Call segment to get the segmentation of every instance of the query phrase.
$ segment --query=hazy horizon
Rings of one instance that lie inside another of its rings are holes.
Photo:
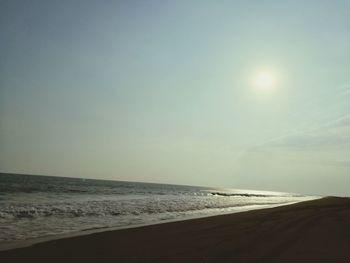
[[[350,1],[344,1],[167,1],[26,1],[6,0],[0,2],[0,172],[88,178],[263,190],[328,195],[350,195],[348,187],[350,183]]]

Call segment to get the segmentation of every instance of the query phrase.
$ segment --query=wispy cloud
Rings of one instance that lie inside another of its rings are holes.
[[[296,129],[292,130],[281,135],[256,144],[241,152],[240,157],[256,151],[277,150],[277,149],[281,151],[300,150],[306,151],[340,149],[350,149],[350,105],[348,102],[350,94],[350,85],[348,84],[338,88],[336,93],[334,93],[322,102],[322,104],[333,106],[338,109],[335,113],[330,111],[330,107],[324,109],[318,110],[318,117],[324,117],[322,121],[310,119],[309,127]],[[317,99],[313,99],[314,103]]]

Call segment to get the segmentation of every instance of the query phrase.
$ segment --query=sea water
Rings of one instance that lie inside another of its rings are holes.
[[[44,176],[6,174],[0,174],[0,244],[10,242],[58,235],[82,231],[90,229],[131,227],[146,224],[153,224],[162,222],[222,214],[270,207],[318,198],[317,197],[275,192],[228,189],[175,185],[101,180],[84,179]]]

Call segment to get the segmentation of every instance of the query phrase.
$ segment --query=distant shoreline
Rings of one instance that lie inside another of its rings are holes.
[[[91,234],[54,240],[36,244],[32,246],[10,250],[0,252],[1,262],[60,262],[64,261],[73,262],[235,262],[293,262],[346,262],[350,260],[348,245],[350,241],[350,198],[327,197],[320,199],[272,208],[255,210],[245,212],[201,218],[113,231],[107,231]]]

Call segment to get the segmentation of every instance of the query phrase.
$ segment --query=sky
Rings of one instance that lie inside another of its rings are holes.
[[[0,8],[0,172],[6,172],[134,181],[213,186],[233,188],[283,191],[310,194],[350,196],[350,55],[350,1],[300,1],[181,1],[157,0],[141,1],[58,1],[36,0],[31,1],[1,0]],[[274,83],[267,89],[260,89],[256,77],[263,72],[268,72]]]

